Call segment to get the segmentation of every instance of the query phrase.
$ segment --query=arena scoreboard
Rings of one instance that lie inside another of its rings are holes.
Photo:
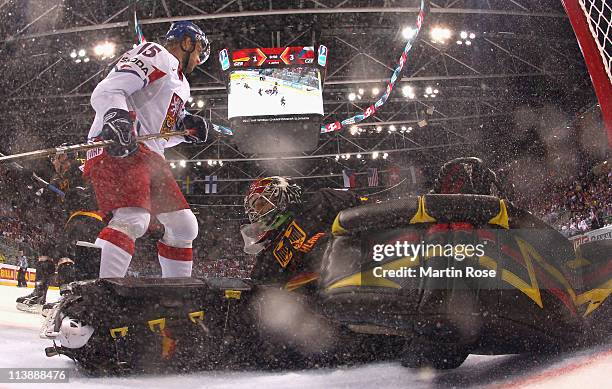
[[[304,65],[313,64],[315,60],[314,47],[285,47],[283,48],[261,48],[243,49],[235,51],[232,55],[232,64],[234,68],[241,67],[262,67],[279,66]]]
[[[321,45],[315,50],[315,46],[300,46],[265,48],[241,48],[230,53],[226,48],[219,53],[219,59],[224,75],[228,96],[228,116],[238,147],[245,152],[282,154],[288,152],[315,150],[319,139],[320,127],[323,116],[323,89],[325,69],[327,61],[327,48]]]

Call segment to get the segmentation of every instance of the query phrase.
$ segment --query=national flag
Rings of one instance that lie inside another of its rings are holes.
[[[183,182],[184,186],[184,193],[187,195],[191,195],[193,190],[193,188],[190,176],[187,176]]]
[[[388,186],[392,186],[396,185],[400,183],[401,179],[400,167],[398,166],[393,166],[389,168],[388,173]]]
[[[344,169],[343,172],[343,177],[344,187],[347,188],[354,188],[356,185],[356,176],[354,170],[350,169]]]
[[[373,187],[378,186],[378,169],[376,168],[368,168],[367,174],[368,176],[368,186]]]
[[[217,176],[215,175],[213,176],[205,176],[205,193],[208,194],[212,194],[217,193]]]

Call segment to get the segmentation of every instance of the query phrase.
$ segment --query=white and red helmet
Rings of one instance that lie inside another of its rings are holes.
[[[244,201],[244,205],[245,211],[251,223],[261,222],[266,218],[272,218],[280,213],[288,210],[291,206],[301,204],[303,189],[298,185],[290,182],[288,178],[277,176],[273,176],[255,180],[250,186]]]

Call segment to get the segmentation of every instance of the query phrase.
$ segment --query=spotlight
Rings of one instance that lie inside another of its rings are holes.
[[[77,59],[76,58],[75,63],[81,63],[82,62],[81,59]]]
[[[359,129],[358,128],[357,126],[352,126],[350,129],[350,133],[351,135],[355,135],[357,134]]]
[[[189,103],[193,102],[193,97],[189,97],[188,101]]]
[[[385,152],[382,157],[383,159],[387,159],[388,157],[388,153]]]
[[[88,63],[90,59],[87,57],[86,56],[83,60],[83,62],[87,63],[87,61]]]
[[[460,45],[464,44],[468,46],[470,46],[472,44],[471,40],[475,39],[476,35],[472,32],[468,33],[467,31],[462,31],[460,34],[460,36],[461,40],[457,40],[457,44]],[[468,39],[469,36],[469,41]]]
[[[452,35],[452,33],[450,29],[441,27],[436,27],[432,29],[430,34],[433,42],[435,43],[439,43],[444,44]]]
[[[77,56],[77,55],[76,51],[72,51],[70,54],[71,59],[72,58],[76,58]]]
[[[335,158],[337,162],[340,158],[340,155],[336,155]]]
[[[413,87],[408,85],[406,85],[402,87],[402,93],[404,97],[409,97],[407,98],[414,99],[415,97],[415,93]]]
[[[198,100],[196,104],[198,108],[203,108],[204,106],[204,101],[202,100]]]
[[[372,94],[373,96],[377,96],[378,95],[380,91],[379,92],[379,88],[376,88],[376,87],[372,89]]]
[[[411,28],[413,27],[405,27],[402,31],[402,35],[404,39],[408,40],[413,38],[415,35],[417,31],[418,30]]]
[[[431,87],[427,87],[425,91],[426,94],[432,94],[433,92],[433,88]]]
[[[184,168],[185,166],[186,168],[186,162],[185,160],[181,160],[180,162],[179,160],[179,165]]]
[[[176,166],[174,162],[172,162],[171,161],[170,166],[172,169],[176,168]]]
[[[358,90],[359,95],[363,95],[364,93],[364,89],[360,88]]]
[[[406,127],[404,126],[402,126],[400,130],[401,133],[402,131],[402,133],[406,131]]]
[[[378,133],[382,132],[382,127],[378,126],[376,128],[376,132]]]
[[[390,132],[394,132],[396,131],[396,127],[394,125],[390,125],[389,130]]]
[[[78,56],[80,57],[84,57],[86,55],[86,51],[84,49],[80,49],[78,52]]]
[[[345,153],[345,158],[346,160],[350,159],[351,155],[347,153],[346,155]]]
[[[213,166],[213,161],[212,160],[208,160],[207,163],[209,166]]]
[[[372,159],[377,159],[379,155],[379,152],[376,151],[372,153]]]
[[[223,166],[223,161],[220,160],[218,163],[219,163],[219,166]]]
[[[113,57],[115,53],[115,44],[110,42],[104,42],[99,44],[94,47],[94,52],[95,54],[103,59]]]
[[[201,161],[199,161],[195,164],[198,166],[201,166],[202,165]]]
[[[351,101],[353,101],[357,98],[356,97],[355,93],[352,93],[352,92],[348,95],[348,99]]]
[[[361,154],[357,154],[356,157],[357,159],[361,159],[362,157],[362,155]]]

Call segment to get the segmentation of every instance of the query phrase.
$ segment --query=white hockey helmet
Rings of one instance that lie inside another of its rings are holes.
[[[88,325],[84,325],[80,322],[66,316],[62,321],[58,338],[62,346],[68,348],[75,349],[83,347],[91,337],[94,331],[93,327]]]

